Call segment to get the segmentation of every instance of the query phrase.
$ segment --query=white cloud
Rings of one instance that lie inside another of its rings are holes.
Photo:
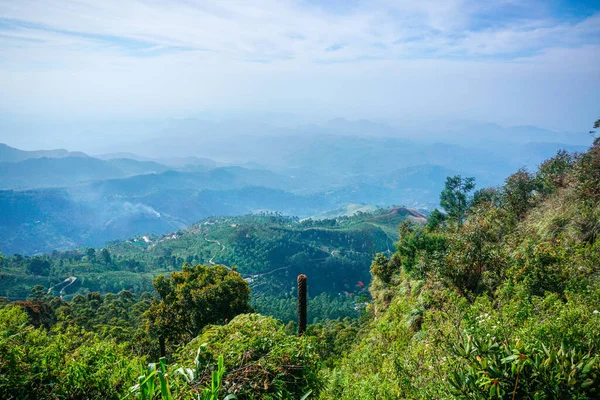
[[[343,12],[297,1],[267,0],[244,1],[90,0],[10,0],[0,2],[0,14],[6,23],[0,23],[0,83],[4,94],[0,99],[0,111],[34,110],[49,115],[81,114],[134,115],[183,115],[199,110],[235,109],[293,111],[368,117],[408,115],[456,115],[510,123],[536,123],[566,128],[564,113],[587,117],[590,112],[589,98],[598,99],[598,45],[600,34],[600,14],[577,20],[556,18],[546,10],[543,2],[506,0],[487,2],[468,0],[375,1],[357,3]],[[564,110],[549,116],[542,115],[549,109]],[[548,91],[564,97],[549,100]],[[501,17],[507,9],[511,10],[510,17]],[[581,84],[571,85],[574,75]]]
[[[596,40],[599,33],[598,14],[581,22],[563,22],[550,19],[519,19],[513,23],[498,17],[491,26],[483,30],[471,28],[472,21],[480,14],[492,14],[503,6],[512,5],[514,1],[476,2],[463,0],[381,1],[367,3],[346,14],[327,13],[318,8],[303,6],[295,2],[278,0],[246,1],[144,1],[134,0],[125,2],[112,0],[96,1],[83,0],[77,1],[54,0],[36,1],[7,1],[0,5],[0,11],[4,18],[40,25],[54,31],[24,28],[2,30],[5,36],[45,40],[49,46],[64,46],[76,41],[71,37],[57,32],[107,36],[149,42],[165,47],[172,46],[198,50],[208,50],[226,57],[255,60],[302,59],[313,60],[330,57],[412,57],[424,51],[429,55],[442,56],[450,54],[470,56],[503,55],[521,51],[537,50],[565,43],[570,45],[585,44],[593,34]],[[96,37],[80,37],[89,47],[83,50],[94,51],[107,45]],[[326,49],[344,42],[344,55],[327,54]],[[394,46],[394,43],[411,43],[408,45]]]

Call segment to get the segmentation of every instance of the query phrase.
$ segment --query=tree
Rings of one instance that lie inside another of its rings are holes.
[[[567,187],[569,172],[573,169],[575,160],[573,156],[566,150],[559,150],[556,155],[556,156],[545,161],[541,164],[536,175],[536,180],[538,181],[539,189],[543,194],[551,194],[559,188]]]
[[[577,190],[582,199],[587,199],[588,201],[597,202],[600,198],[600,137],[598,137],[588,151],[580,155],[577,160],[576,167],[575,176],[577,180]],[[600,120],[595,122],[594,127],[597,128],[600,124]]]
[[[111,261],[111,256],[109,252],[106,248],[103,248],[100,252],[100,258],[103,263],[107,265],[111,264],[112,260]]]
[[[502,191],[503,206],[507,211],[518,219],[523,218],[526,213],[534,204],[534,197],[538,184],[534,176],[524,168],[521,168],[520,170],[506,178]]]
[[[496,205],[499,201],[499,189],[493,188],[483,188],[479,190],[475,191],[472,199],[469,205],[469,213],[474,212],[475,209],[479,207],[487,207]]]
[[[394,273],[402,268],[406,273],[420,279],[424,279],[431,268],[431,262],[445,253],[446,245],[445,233],[424,228],[416,224],[405,221],[401,223],[399,228],[400,238],[396,245],[397,251],[391,258],[387,268],[392,270]]]
[[[30,272],[34,275],[48,275],[51,267],[50,263],[46,260],[43,259],[39,257],[35,257],[30,260],[29,265],[28,267]]]
[[[440,204],[448,216],[448,219],[454,222],[459,226],[462,226],[470,201],[469,194],[475,187],[475,178],[471,177],[467,178],[463,178],[459,175],[451,177],[447,177],[445,187],[440,196]]]
[[[43,286],[38,284],[33,287],[28,297],[26,298],[29,300],[40,300],[44,298],[47,294],[48,292]]]
[[[438,229],[445,221],[446,219],[446,215],[441,212],[436,208],[429,215],[427,221],[427,228],[431,231]]]
[[[377,253],[371,264],[371,273],[373,276],[378,278],[385,283],[390,283],[391,278],[394,272],[394,271],[391,267],[389,260],[383,253]]]
[[[155,301],[147,312],[148,322],[147,328],[157,336],[161,336],[175,343],[182,343],[198,335],[207,324],[222,324],[239,314],[250,312],[250,290],[246,281],[235,270],[230,270],[223,266],[210,266],[198,265],[193,267],[188,264],[184,264],[182,271],[171,273],[170,277],[158,276],[153,282],[155,288],[161,299],[160,301]]]
[[[96,260],[96,254],[95,249],[91,248],[88,248],[86,252],[87,257],[89,262],[95,262]]]
[[[589,132],[594,138],[597,129],[600,129],[600,119],[599,119],[595,121],[593,125],[593,130],[590,130]]]

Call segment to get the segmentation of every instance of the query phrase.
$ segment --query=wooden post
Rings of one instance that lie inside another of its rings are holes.
[[[298,335],[302,335],[305,333],[307,324],[307,279],[306,275],[302,274],[297,277],[298,289]]]
[[[160,334],[159,339],[160,353],[160,357],[166,357],[165,340],[164,336]]]

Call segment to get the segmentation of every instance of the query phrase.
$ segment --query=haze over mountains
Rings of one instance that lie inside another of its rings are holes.
[[[533,127],[502,128],[496,125],[461,122],[411,130],[365,120],[353,121],[336,119],[317,124],[288,125],[233,121],[216,122],[186,119],[167,121],[160,132],[148,133],[145,139],[132,143],[104,142],[95,153],[61,150],[22,151],[4,144],[0,146],[0,251],[9,254],[18,253],[31,254],[91,245],[100,246],[107,241],[148,233],[162,234],[184,228],[206,217],[275,211],[304,218],[317,215],[332,215],[332,210],[343,210],[354,204],[376,207],[403,205],[425,210],[435,207],[446,176],[458,174],[476,177],[478,187],[499,185],[508,174],[521,167],[533,168],[560,149],[582,151],[591,139],[585,133],[573,134],[559,133]]]

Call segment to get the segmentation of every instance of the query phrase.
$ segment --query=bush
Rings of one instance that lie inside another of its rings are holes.
[[[218,356],[223,355],[225,364],[224,389],[229,393],[234,393],[241,399],[276,399],[299,398],[310,391],[318,392],[320,385],[318,375],[320,364],[319,350],[320,346],[316,339],[307,335],[299,337],[286,334],[284,325],[275,319],[255,314],[244,314],[238,316],[226,325],[208,327],[203,334],[188,344],[177,357],[182,365],[189,365],[189,360],[195,357],[205,373],[198,377],[197,384],[203,386],[210,381],[211,377],[208,372],[216,367]]]
[[[17,306],[0,307],[0,398],[60,399],[67,398],[95,399],[100,398],[118,398],[125,392],[127,383],[136,376],[139,364],[143,359],[131,355],[126,344],[119,345],[112,341],[100,339],[94,334],[78,329],[71,329],[63,334],[49,334],[47,330],[29,325],[27,313]]]
[[[469,335],[464,341],[454,346],[454,352],[457,362],[448,380],[454,388],[453,394],[459,398],[476,399],[508,399],[512,398],[527,399],[593,399],[600,393],[600,358],[562,346],[558,348],[548,348],[542,344],[536,345],[527,345],[519,340],[509,343],[493,338],[479,339]]]

